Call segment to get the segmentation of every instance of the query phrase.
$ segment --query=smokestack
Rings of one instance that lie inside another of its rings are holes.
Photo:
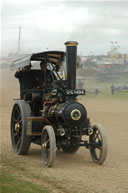
[[[65,43],[66,47],[66,57],[67,73],[68,89],[75,89],[76,87],[76,63],[77,51],[77,47],[78,43],[74,41],[69,41]]]

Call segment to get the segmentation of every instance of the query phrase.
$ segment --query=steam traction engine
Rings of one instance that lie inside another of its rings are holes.
[[[107,153],[107,145],[105,132],[104,128],[100,125],[91,125],[89,118],[87,116],[87,111],[85,107],[77,101],[77,95],[85,95],[85,90],[81,89],[76,89],[76,62],[77,42],[66,42],[66,58],[67,78],[64,80],[60,78],[54,80],[49,86],[45,85],[43,89],[34,89],[27,91],[23,100],[20,99],[15,101],[12,112],[11,121],[11,138],[14,151],[18,154],[27,154],[31,143],[33,143],[41,145],[41,152],[44,163],[46,166],[51,167],[53,166],[56,156],[56,149],[61,150],[66,153],[74,153],[78,150],[81,145],[89,149],[93,161],[99,164],[101,164],[105,161]],[[61,63],[64,58],[65,53],[61,52],[56,52],[46,52],[34,54],[30,57],[30,61],[46,59],[46,63],[50,63],[53,64],[51,72],[58,73],[56,68],[57,64]],[[35,106],[39,113],[35,113]],[[87,140],[83,139],[83,135],[87,137]],[[16,60],[15,65],[18,65]],[[18,62],[20,64],[24,62]]]

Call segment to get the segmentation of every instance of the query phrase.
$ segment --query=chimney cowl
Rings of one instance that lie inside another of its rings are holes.
[[[65,45],[68,46],[77,46],[78,44],[78,42],[74,41],[69,41],[65,42]]]

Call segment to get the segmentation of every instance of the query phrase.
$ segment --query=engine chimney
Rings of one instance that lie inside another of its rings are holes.
[[[76,63],[77,51],[77,47],[78,43],[74,41],[69,41],[65,43],[66,47],[66,59],[67,71],[67,75],[68,89],[75,89],[76,87]]]

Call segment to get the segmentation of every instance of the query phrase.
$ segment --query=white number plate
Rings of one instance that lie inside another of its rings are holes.
[[[66,92],[67,95],[85,95],[85,90],[83,89],[67,89]]]

